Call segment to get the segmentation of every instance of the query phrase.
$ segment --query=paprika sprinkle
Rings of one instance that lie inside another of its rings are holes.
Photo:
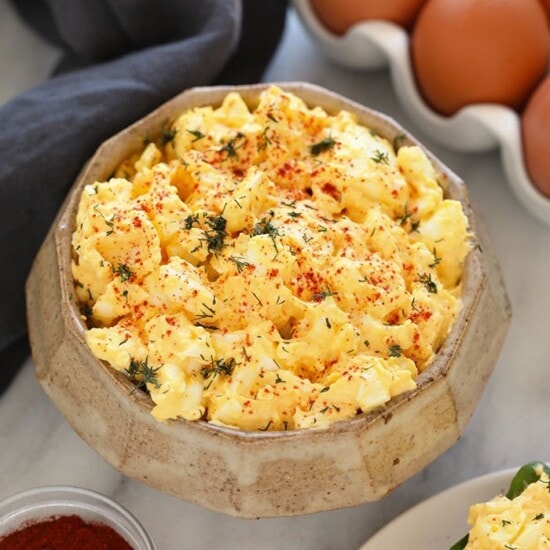
[[[66,516],[56,516],[37,522],[24,524],[20,529],[0,537],[0,550],[133,550],[132,546],[125,540],[111,527],[103,523],[87,522],[75,514]]]

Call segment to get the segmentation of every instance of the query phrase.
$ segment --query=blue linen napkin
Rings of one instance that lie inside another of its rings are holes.
[[[7,386],[28,353],[24,300],[24,283],[35,255],[76,175],[101,142],[188,87],[216,83],[232,84],[258,82],[281,37],[286,15],[286,0],[39,0],[19,0],[14,4],[24,19],[46,38],[62,48],[65,54],[53,78],[17,97],[0,108],[0,255],[3,265],[0,271],[0,395]]]

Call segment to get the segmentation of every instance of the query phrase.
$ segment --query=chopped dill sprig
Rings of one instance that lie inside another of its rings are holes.
[[[336,141],[330,136],[314,144],[310,147],[310,151],[311,155],[316,156],[328,150],[329,150],[335,146]]]
[[[193,143],[202,139],[205,137],[205,134],[198,130],[194,130],[186,129],[186,131],[190,134],[194,136],[194,138],[191,142]]]
[[[131,393],[132,393],[148,384],[153,384],[156,389],[160,387],[156,374],[160,367],[153,367],[148,364],[148,358],[146,357],[144,361],[139,361],[132,358],[131,359],[129,368],[125,369],[126,372],[129,377],[134,383],[134,387]]]
[[[126,264],[118,264],[118,267],[116,267],[112,266],[112,272],[117,274],[120,276],[121,282],[125,282],[129,280],[130,280],[133,275],[133,273],[130,269]]]
[[[207,389],[209,388],[216,376],[226,375],[229,376],[231,375],[234,369],[237,364],[234,358],[230,358],[229,360],[222,358],[215,360],[212,357],[210,365],[204,366],[201,370],[202,375],[205,380],[210,378],[209,383],[204,387]]]
[[[238,132],[235,137],[232,138],[226,143],[221,147],[220,152],[226,152],[228,158],[238,158],[237,150],[244,146],[246,142],[246,138],[244,134],[240,132]]]
[[[423,273],[425,274],[419,274],[418,279],[420,283],[424,284],[429,293],[433,293],[436,294],[437,292],[437,286],[436,282],[432,279],[432,275],[431,274],[427,274]]]
[[[403,351],[400,345],[396,344],[394,344],[388,347],[388,356],[391,357],[399,357],[401,356]]]
[[[375,163],[378,164],[383,164],[388,165],[389,163],[389,158],[387,152],[384,152],[380,150],[376,150],[376,151],[372,157],[369,158]]]
[[[244,268],[250,266],[250,263],[245,261],[244,258],[235,256],[230,256],[230,260],[234,262],[236,266],[238,273],[242,272]]]
[[[320,292],[314,294],[313,296],[313,300],[319,302],[324,300],[328,297],[332,296],[337,295],[337,293],[332,291],[327,287],[327,289]]]

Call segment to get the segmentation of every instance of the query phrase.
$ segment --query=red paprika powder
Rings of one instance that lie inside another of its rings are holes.
[[[101,523],[87,522],[75,515],[52,517],[42,521],[25,524],[23,527],[0,538],[0,550],[135,550],[114,529],[107,525]]]

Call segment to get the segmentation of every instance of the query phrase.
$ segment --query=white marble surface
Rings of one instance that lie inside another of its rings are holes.
[[[550,408],[550,337],[548,317],[550,310],[550,230],[537,222],[518,204],[505,182],[497,153],[477,155],[453,154],[423,136],[400,108],[386,72],[354,73],[335,66],[324,60],[301,28],[295,16],[291,14],[283,42],[266,76],[266,80],[306,80],[325,86],[393,116],[418,137],[467,182],[474,200],[483,214],[504,274],[514,310],[513,322],[499,362],[476,412],[461,441],[422,472],[380,502],[347,509],[301,517],[269,520],[237,520],[179,501],[121,476],[109,466],[74,433],[36,383],[30,360],[7,393],[0,400],[0,498],[31,487],[53,484],[73,484],[96,490],[113,497],[132,511],[150,532],[160,550],[255,548],[278,549],[355,549],[370,535],[405,509],[433,494],[462,480],[537,458],[550,459],[550,439],[547,431]],[[0,103],[46,76],[55,62],[57,54],[20,25],[6,0],[0,0]]]

